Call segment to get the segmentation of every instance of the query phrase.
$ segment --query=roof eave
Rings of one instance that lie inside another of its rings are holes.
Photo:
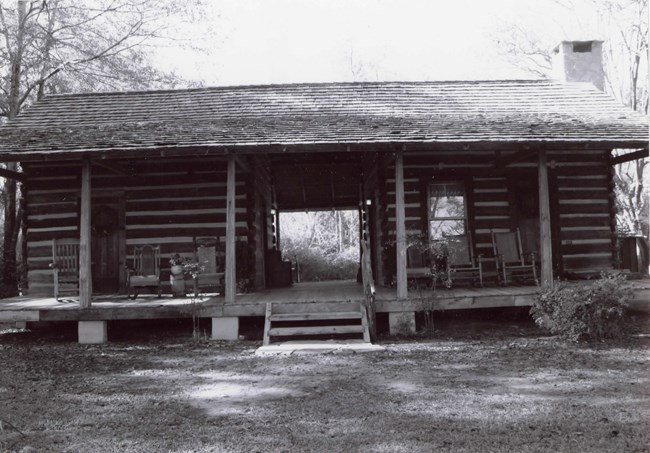
[[[91,157],[104,159],[113,158],[142,158],[155,156],[206,155],[253,154],[265,149],[268,153],[289,152],[367,151],[369,147],[385,151],[417,149],[446,150],[498,150],[517,149],[522,147],[543,148],[552,150],[599,149],[648,149],[648,139],[564,139],[523,139],[463,140],[424,140],[364,141],[314,142],[272,143],[268,142],[256,143],[161,145],[138,147],[131,146],[104,148],[87,148],[0,152],[0,162],[51,160],[65,160]]]

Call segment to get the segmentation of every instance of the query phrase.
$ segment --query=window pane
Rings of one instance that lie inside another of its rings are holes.
[[[440,196],[464,196],[464,188],[462,182],[445,182],[443,183],[435,183],[431,184],[430,189],[431,195]]]
[[[465,220],[430,220],[430,238],[433,240],[442,240],[445,236],[456,235],[461,235],[465,234]]]
[[[464,200],[464,196],[444,196],[433,199],[431,205],[432,209],[431,216],[434,218],[463,217],[465,216]]]
[[[430,185],[430,218],[465,218],[464,192],[462,183],[439,183]]]

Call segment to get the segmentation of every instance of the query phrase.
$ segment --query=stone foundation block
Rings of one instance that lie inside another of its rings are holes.
[[[212,340],[238,340],[239,328],[239,317],[212,317]]]
[[[107,342],[107,321],[78,321],[78,340],[80,344],[102,344]]]
[[[390,335],[403,334],[401,335],[416,334],[415,312],[409,311],[411,312],[389,312],[389,331]]]

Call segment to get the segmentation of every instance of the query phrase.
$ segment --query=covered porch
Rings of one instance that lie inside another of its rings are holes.
[[[78,294],[64,299],[37,296],[0,301],[0,321],[78,321],[81,341],[83,328],[94,332],[89,342],[105,342],[107,320],[212,317],[214,339],[238,339],[239,317],[265,316],[268,304],[319,304],[318,310],[326,314],[335,303],[352,302],[369,307],[376,313],[388,313],[389,325],[408,318],[415,330],[415,313],[424,309],[451,310],[530,306],[540,286],[516,284],[500,287],[491,240],[492,232],[506,232],[520,228],[519,203],[513,198],[524,194],[519,182],[528,177],[534,187],[525,192],[538,208],[526,221],[538,226],[537,236],[539,277],[542,289],[553,285],[553,278],[575,270],[597,274],[602,269],[612,269],[610,201],[601,185],[609,168],[606,151],[551,149],[541,148],[495,152],[492,148],[465,149],[453,144],[443,148],[420,145],[383,145],[329,153],[331,162],[312,162],[313,154],[298,146],[290,156],[214,155],[181,165],[177,156],[157,158],[154,165],[142,159],[116,160],[84,157],[72,167],[60,165],[61,176],[46,175],[43,163],[32,163],[31,200],[28,253],[31,291],[52,274],[49,238],[62,234],[78,242]],[[100,294],[95,283],[93,241],[102,231],[97,228],[97,196],[124,180],[121,208],[116,210],[121,216],[114,235],[119,248],[113,268],[133,260],[135,247],[146,245],[161,247],[157,257],[160,286],[169,281],[168,258],[177,251],[191,257],[193,237],[215,235],[222,249],[224,289],[220,295],[202,292],[195,298],[173,297],[165,288],[163,298],[141,296],[133,302],[117,292]],[[363,282],[312,282],[277,288],[270,284],[271,252],[279,252],[278,223],[280,211],[300,208],[349,207],[356,205],[360,212]],[[431,290],[412,289],[409,251],[423,236],[428,247],[433,185],[439,181],[455,181],[462,189],[462,233],[469,237],[471,251],[484,256],[489,267],[483,269],[484,286]],[[115,176],[116,169],[139,165],[140,178]],[[170,176],[184,183],[174,194],[163,193],[163,185]],[[61,194],[42,194],[63,180],[79,184],[62,190]],[[257,285],[249,292],[238,292],[242,274]],[[196,179],[215,185],[215,193],[191,186]],[[594,194],[574,188],[575,178],[592,185]],[[65,215],[55,210],[61,203],[67,203]],[[304,169],[308,160],[314,168],[308,175]],[[345,184],[336,183],[342,173]]]
[[[91,308],[83,308],[78,296],[57,300],[52,297],[34,297],[22,296],[0,300],[0,323],[16,323],[16,327],[24,327],[31,322],[80,321],[80,335],[83,335],[82,326],[92,325],[101,332],[105,332],[107,321],[133,320],[138,319],[213,318],[212,337],[216,339],[238,339],[240,317],[265,317],[267,303],[299,304],[325,307],[344,301],[363,304],[365,298],[362,286],[355,281],[300,282],[288,288],[267,289],[257,292],[237,295],[236,302],[228,303],[220,294],[203,294],[198,297],[184,297],[164,296],[160,299],[153,295],[142,296],[135,302],[122,295],[93,296]],[[539,290],[537,286],[513,286],[507,287],[490,286],[479,288],[460,288],[413,291],[409,299],[401,299],[394,288],[377,288],[375,301],[376,313],[388,313],[389,326],[393,328],[398,319],[414,319],[415,313],[427,309],[443,311],[452,310],[518,307],[530,306]],[[650,311],[650,281],[630,281],[634,297],[629,307],[636,310]]]
[[[79,297],[66,297],[58,300],[52,297],[19,296],[0,300],[0,322],[24,322],[90,320],[157,319],[184,317],[264,316],[266,303],[323,303],[344,301],[363,302],[365,298],[362,285],[354,281],[334,281],[294,283],[291,287],[267,289],[251,293],[238,294],[235,302],[227,302],[221,294],[201,294],[197,297],[179,297],[168,295],[159,298],[154,295],[142,295],[136,300],[131,300],[122,294],[93,296],[91,308],[84,308]],[[399,299],[395,288],[377,288],[376,296],[377,312],[397,312],[414,310],[420,300],[436,299],[436,310],[528,306],[540,288],[534,286],[495,287],[478,288],[427,289],[415,292],[409,300]]]
[[[504,256],[495,246],[497,234],[523,234],[517,247],[519,267],[529,269],[542,288],[552,286],[555,278],[590,278],[604,270],[615,270],[612,164],[647,157],[647,121],[587,88],[546,81],[343,84],[208,88],[195,90],[52,96],[0,129],[1,160],[21,163],[21,171],[2,174],[22,181],[25,200],[24,236],[27,277],[24,288],[32,299],[8,299],[0,310],[6,320],[75,319],[100,325],[111,319],[212,316],[214,338],[237,338],[238,317],[265,315],[265,307],[272,303],[319,304],[354,301],[377,313],[412,313],[432,299],[437,310],[529,305],[538,287],[520,285],[507,275]],[[362,285],[333,283],[291,286],[278,238],[280,211],[347,208],[359,210]],[[411,251],[451,237],[461,238],[479,287],[438,291],[433,298],[425,291],[411,290],[409,283],[414,267],[430,271],[436,263],[430,257],[414,265]],[[200,239],[210,239],[210,256],[219,260],[206,274],[214,276],[223,295],[213,296],[207,291],[194,299],[170,297],[175,256],[198,263]],[[48,298],[56,289],[54,241],[74,242],[70,253],[72,298]],[[138,273],[164,297],[127,300],[123,293]],[[146,247],[151,266],[138,265]],[[628,149],[626,154],[613,157],[614,149]]]

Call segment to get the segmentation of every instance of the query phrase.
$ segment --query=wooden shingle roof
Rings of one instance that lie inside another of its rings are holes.
[[[588,84],[564,84],[545,80],[516,81],[341,83],[226,87],[165,91],[53,95],[37,102],[17,118],[0,128],[0,157],[53,154],[60,152],[212,147],[232,148],[277,145],[283,146],[321,144],[526,142],[599,143],[647,147],[648,123],[646,117],[622,106]]]

